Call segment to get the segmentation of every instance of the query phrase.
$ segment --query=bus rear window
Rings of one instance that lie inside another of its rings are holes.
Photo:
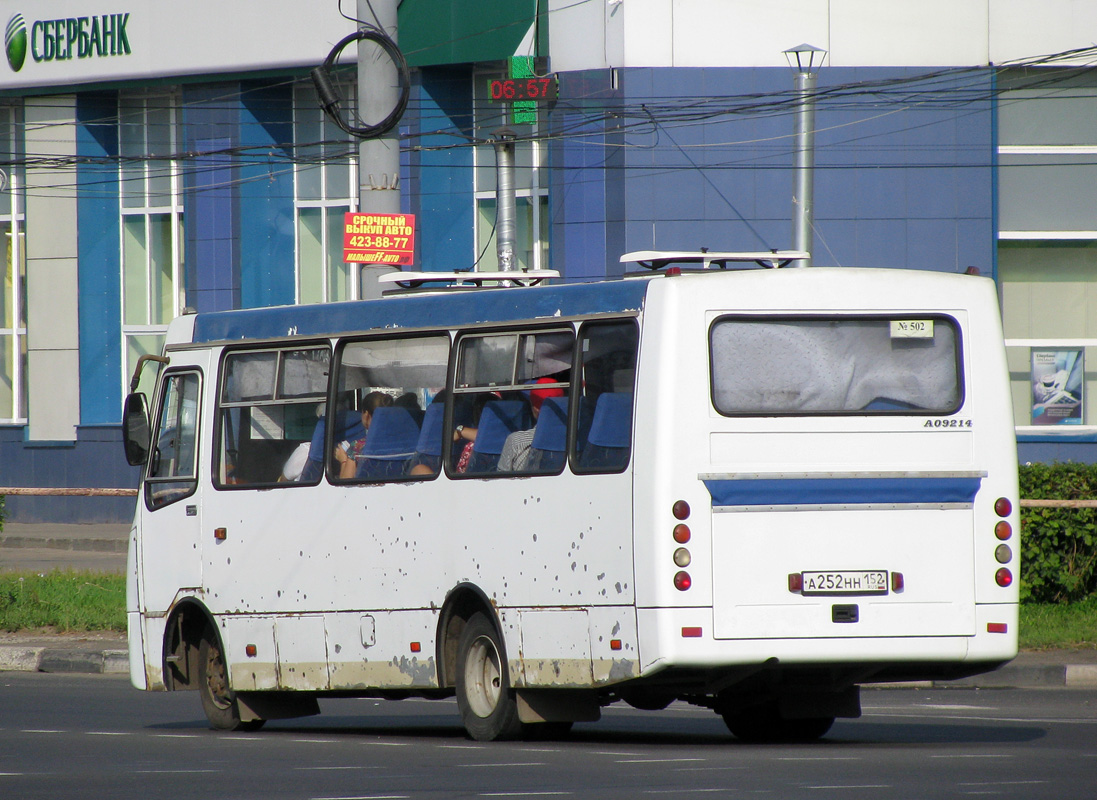
[[[753,318],[723,317],[714,322],[710,334],[713,405],[723,415],[832,414],[947,414],[958,410],[962,400],[959,337],[954,319],[940,316],[916,317]]]

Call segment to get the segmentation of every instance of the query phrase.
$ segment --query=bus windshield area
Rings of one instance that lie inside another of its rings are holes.
[[[836,414],[949,414],[959,409],[963,393],[956,321],[939,315],[914,318],[882,318],[845,317],[823,318],[723,317],[715,321],[710,330],[712,392],[714,407],[723,415]]]

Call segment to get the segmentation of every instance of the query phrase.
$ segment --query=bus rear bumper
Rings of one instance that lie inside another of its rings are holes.
[[[715,639],[712,608],[637,610],[641,677],[648,677],[668,670],[717,671],[755,667],[766,670],[807,670],[818,668],[858,675],[855,682],[941,680],[965,677],[993,670],[1017,656],[1017,608],[1015,604],[984,604],[975,606],[975,629],[971,635],[928,636],[858,637],[850,629],[854,626],[843,626],[844,635],[810,636],[795,638]]]

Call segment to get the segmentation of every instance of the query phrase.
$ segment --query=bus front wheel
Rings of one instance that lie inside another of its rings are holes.
[[[504,650],[495,627],[484,613],[476,613],[469,620],[460,638],[456,668],[456,697],[464,725],[471,737],[479,741],[488,741],[517,738],[522,733],[515,696],[508,682]]]
[[[203,709],[212,728],[216,730],[235,731],[252,731],[261,728],[265,720],[241,721],[235,694],[230,687],[227,670],[218,638],[215,632],[208,630],[203,634],[199,649],[199,661],[198,665],[199,689]]]

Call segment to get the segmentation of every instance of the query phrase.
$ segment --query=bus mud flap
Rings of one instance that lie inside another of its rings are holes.
[[[241,720],[245,722],[261,720],[295,718],[316,715],[320,713],[318,702],[315,696],[307,693],[289,692],[237,692],[236,697]]]
[[[519,718],[523,723],[550,722],[593,722],[600,720],[600,705],[596,691],[564,689],[516,689]]]

